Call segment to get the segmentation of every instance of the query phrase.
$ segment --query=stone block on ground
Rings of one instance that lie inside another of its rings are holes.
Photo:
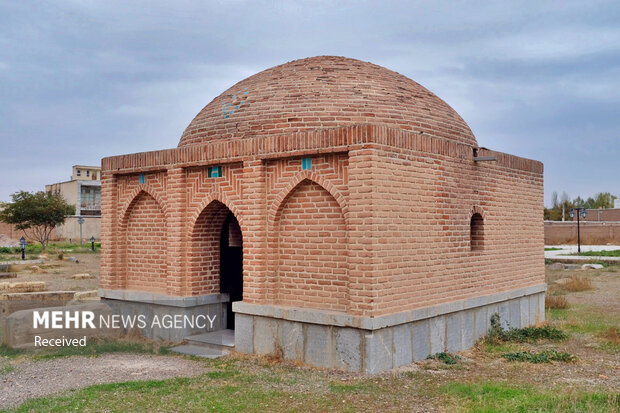
[[[604,266],[600,264],[596,264],[588,263],[589,264],[584,264],[580,267],[583,269],[603,269],[604,267]]]
[[[0,294],[11,293],[20,293],[37,292],[46,291],[46,282],[35,281],[37,282],[4,282],[0,283]]]
[[[91,290],[89,291],[79,291],[75,292],[74,296],[74,300],[98,300],[99,298],[98,294],[98,290]]]
[[[0,293],[0,313],[2,316],[6,316],[18,311],[42,307],[63,306],[70,302],[74,297],[74,291],[42,291],[40,292],[14,293]]]
[[[34,265],[33,265],[29,267],[29,270],[33,273],[37,274],[42,273],[45,271],[39,267],[40,266]]]
[[[94,313],[96,320],[101,316],[108,317],[112,315],[112,309],[104,303],[99,302],[63,307],[57,307],[37,308],[18,311],[8,316],[3,322],[2,329],[3,333],[2,337],[4,344],[12,348],[33,348],[35,345],[35,336],[41,337],[41,339],[53,339],[64,338],[69,339],[87,337],[87,341],[96,337],[111,337],[119,334],[115,329],[97,328],[93,329],[89,328],[68,328],[56,329],[49,327],[40,326],[34,328],[33,320],[35,311],[41,312],[50,311],[73,311],[81,312],[90,311]]]
[[[75,274],[70,278],[78,280],[87,279],[91,279],[95,278],[95,276],[88,273],[78,273],[80,274]]]
[[[563,270],[565,269],[565,265],[562,263],[556,263],[558,262],[551,264],[548,268],[552,270]]]

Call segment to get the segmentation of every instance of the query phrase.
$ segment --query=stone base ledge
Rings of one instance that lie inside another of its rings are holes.
[[[192,307],[196,306],[220,303],[224,303],[229,301],[229,295],[222,293],[197,296],[187,296],[183,297],[140,291],[123,290],[103,289],[99,289],[99,297],[112,300],[118,300],[151,304],[157,304],[175,307]]]
[[[255,316],[259,316],[305,323],[342,327],[352,327],[371,331],[430,318],[438,316],[477,308],[544,292],[548,289],[546,283],[523,288],[447,303],[376,317],[363,317],[317,309],[290,307],[275,305],[250,304],[241,301],[232,303],[234,313]]]
[[[545,293],[541,291],[526,295],[518,295],[537,290],[533,287],[517,292],[504,293],[482,298],[477,301],[466,300],[455,308],[454,304],[427,308],[420,312],[407,312],[392,318],[386,317],[375,319],[329,314],[312,310],[305,313],[298,309],[271,308],[272,316],[263,314],[270,312],[268,306],[236,306],[235,323],[235,350],[241,353],[271,355],[321,368],[334,368],[347,371],[373,374],[399,367],[441,352],[454,353],[472,348],[477,340],[488,334],[491,324],[490,319],[495,314],[499,315],[502,328],[532,326],[545,320]],[[262,314],[244,314],[238,310],[262,310]],[[395,323],[389,326],[373,329],[388,322]],[[351,324],[366,325],[371,329],[356,327]],[[327,324],[328,321],[339,322],[341,325]],[[294,317],[309,321],[292,321]],[[537,289],[544,290],[544,284]]]

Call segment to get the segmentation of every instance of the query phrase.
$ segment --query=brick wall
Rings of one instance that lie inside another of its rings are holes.
[[[612,244],[616,245],[620,244],[620,222],[598,222],[582,221],[580,224],[581,240],[582,244],[591,245],[601,245]],[[545,221],[544,226],[544,231],[545,245],[552,245],[573,244],[577,244],[577,222],[568,222]]]
[[[23,232],[21,231],[17,231],[14,229],[14,225],[10,224],[2,223],[0,221],[0,234],[4,235],[9,238],[13,240],[18,240],[23,236]]]
[[[612,209],[588,209],[587,212],[586,218],[580,218],[581,221],[592,221],[590,222],[599,221],[613,221],[620,222],[620,208],[616,208]],[[577,222],[577,215],[572,220]],[[569,219],[567,215],[568,220]]]
[[[277,304],[301,307],[309,307],[340,311],[346,311],[348,286],[347,267],[347,244],[345,220],[339,204],[324,188],[309,180],[303,180],[286,199],[277,219],[276,231],[278,235]]]
[[[473,146],[420,134],[373,125],[359,126],[233,141],[216,141],[174,149],[103,159],[102,226],[103,241],[102,288],[154,289],[181,296],[218,292],[218,227],[229,210],[239,220],[243,245],[244,301],[314,307],[363,315],[379,315],[544,283],[542,167],[540,163],[480,148],[479,156],[497,156],[497,162],[473,162]],[[124,218],[156,204],[161,208],[152,221],[134,219],[137,234],[139,225],[167,240],[164,247],[154,243],[155,254],[132,251],[138,262],[148,264],[159,282],[155,284],[138,268],[129,268],[123,257],[130,228],[124,229]],[[483,249],[471,251],[470,220],[475,213],[481,214],[484,231]],[[207,168],[221,165],[224,177],[209,178]],[[153,262],[154,256],[167,257],[167,268]],[[303,157],[311,157],[311,170],[302,169]],[[145,183],[139,184],[139,172],[144,173]],[[145,192],[152,198],[146,204]]]
[[[375,151],[371,168],[375,177],[372,186],[374,237],[376,289],[378,295],[373,302],[374,314],[384,314],[544,283],[543,235],[542,221],[543,211],[543,193],[542,176],[534,173],[526,173],[492,163],[472,163],[466,148],[455,157],[426,153],[422,151],[380,146]],[[479,213],[483,220],[484,236],[482,249],[471,249],[471,217]]]
[[[230,211],[225,205],[218,201],[214,201],[205,208],[198,218],[194,226],[191,239],[191,243],[192,253],[189,259],[190,268],[188,273],[190,290],[193,295],[214,294],[219,293],[220,283],[219,273],[220,265],[220,236],[223,224]]]
[[[167,237],[165,217],[163,211],[156,200],[151,196],[142,191],[129,208],[126,218],[126,252],[125,256],[126,288],[132,290],[140,290],[156,292],[166,292],[167,288],[166,280],[167,274],[167,246],[166,241]]]

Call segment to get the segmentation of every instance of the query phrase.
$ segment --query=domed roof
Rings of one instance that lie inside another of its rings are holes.
[[[247,137],[277,135],[317,129],[339,127],[367,123],[420,132],[458,142],[477,146],[475,138],[467,124],[449,105],[424,87],[404,76],[374,64],[344,57],[320,56],[293,61],[265,70],[241,81],[224,92],[201,110],[183,133],[179,146],[198,144],[218,139],[235,139]]]

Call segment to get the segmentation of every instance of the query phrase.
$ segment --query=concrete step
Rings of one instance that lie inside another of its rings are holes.
[[[185,337],[186,340],[201,344],[210,344],[222,346],[227,347],[234,347],[234,330],[226,329],[210,332],[197,334]]]
[[[193,346],[203,347],[209,349],[222,351],[224,354],[228,354],[235,346],[235,330],[219,330],[217,331],[212,331],[208,333],[194,334],[194,335],[185,337],[188,343]]]
[[[227,329],[211,332],[203,333],[185,337],[189,345],[190,345],[221,352],[223,354],[229,354],[234,348],[234,330]]]
[[[213,359],[218,358],[224,355],[222,351],[215,350],[207,348],[201,346],[191,345],[182,345],[171,348],[170,351],[180,354]]]

